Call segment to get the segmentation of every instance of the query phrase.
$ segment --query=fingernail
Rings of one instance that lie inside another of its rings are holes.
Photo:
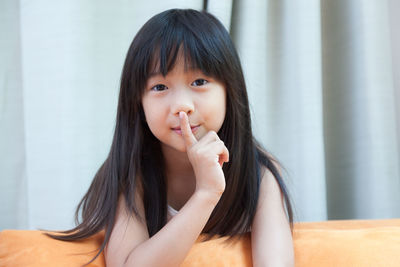
[[[181,111],[180,113],[179,111],[179,116],[182,120],[183,116],[183,113],[185,113]]]

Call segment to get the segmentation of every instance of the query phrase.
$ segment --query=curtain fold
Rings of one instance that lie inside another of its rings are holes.
[[[399,216],[400,207],[399,203],[399,145],[396,133],[396,119],[399,115],[394,108],[400,103],[394,92],[391,53],[390,23],[387,2],[377,1],[322,1],[323,63],[324,121],[325,138],[326,172],[329,218],[336,219],[349,218],[378,218]]]
[[[23,83],[22,78],[21,49],[20,20],[20,7],[18,1],[0,1],[0,32],[2,36],[0,39],[0,214],[2,214],[0,221],[0,228],[9,227],[24,229],[28,227],[27,185],[25,147],[24,108],[23,110],[24,99],[22,87]]]
[[[257,138],[285,167],[284,176],[293,199],[297,221],[317,221],[329,219],[367,219],[400,217],[400,102],[400,34],[394,25],[399,25],[400,4],[394,0],[320,0],[300,1],[278,0],[207,0],[207,10],[219,18],[231,33],[242,62],[250,101],[254,132]],[[74,210],[109,151],[114,127],[120,75],[126,52],[137,30],[152,16],[173,7],[202,9],[205,2],[199,0],[183,1],[98,1],[23,1],[5,0],[0,2],[0,146],[0,213],[0,228],[31,229],[41,228],[64,229],[72,227]]]
[[[323,133],[321,75],[321,47],[320,8],[319,1],[307,1],[307,5],[297,1],[237,1],[235,6],[232,24],[232,33],[241,57],[247,82],[251,106],[253,113],[253,126],[257,137],[272,154],[276,156],[287,169],[286,177],[297,211],[297,220],[326,220],[326,195]]]

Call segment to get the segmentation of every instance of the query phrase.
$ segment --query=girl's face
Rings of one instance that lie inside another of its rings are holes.
[[[226,109],[226,90],[224,85],[220,82],[203,74],[200,70],[188,68],[185,72],[183,58],[179,56],[174,67],[165,77],[159,73],[152,74],[147,81],[145,91],[142,99],[142,103],[146,120],[151,131],[158,140],[160,140],[162,146],[168,146],[182,152],[186,152],[184,141],[180,131],[180,125],[179,112],[183,111],[187,113],[192,131],[195,136],[198,140],[204,136],[207,132],[212,130],[218,132],[222,125],[225,117]]]

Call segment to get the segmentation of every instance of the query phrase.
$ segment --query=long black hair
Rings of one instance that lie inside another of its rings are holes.
[[[105,237],[98,253],[91,262],[103,251],[110,238],[111,232],[115,222],[119,195],[123,195],[129,212],[135,216],[139,216],[134,195],[139,182],[143,188],[143,201],[145,209],[145,219],[150,237],[159,231],[167,222],[167,197],[163,158],[160,143],[150,131],[145,119],[141,100],[148,77],[157,67],[159,72],[165,75],[172,69],[181,50],[184,54],[185,62],[222,82],[226,89],[226,116],[218,135],[224,142],[230,153],[230,162],[223,165],[226,182],[226,188],[203,230],[209,238],[218,235],[234,237],[250,231],[258,201],[261,178],[265,170],[269,169],[275,177],[284,196],[286,209],[291,228],[293,228],[292,208],[288,193],[278,168],[280,164],[266,152],[253,137],[247,92],[240,61],[229,34],[221,23],[211,14],[190,9],[171,9],[154,16],[141,28],[133,40],[128,51],[122,72],[115,131],[110,151],[105,161],[97,172],[89,189],[79,204],[75,213],[76,227],[67,231],[62,231],[63,235],[46,234],[56,239],[69,241],[85,239],[105,229]],[[83,220],[79,221],[79,211]]]

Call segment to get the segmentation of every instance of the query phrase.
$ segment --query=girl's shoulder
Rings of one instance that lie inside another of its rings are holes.
[[[261,175],[260,176],[262,180],[266,175],[270,175],[275,176],[273,173],[279,172],[278,173],[281,177],[282,175],[282,169],[281,165],[274,155],[262,147],[261,146],[257,146],[257,156],[259,163]]]

